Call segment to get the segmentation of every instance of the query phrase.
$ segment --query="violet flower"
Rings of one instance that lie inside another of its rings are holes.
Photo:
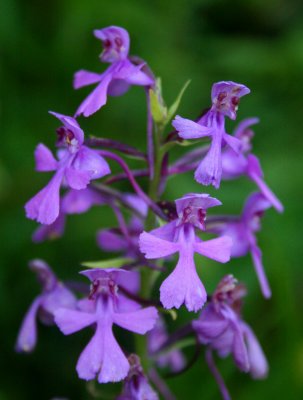
[[[258,246],[255,234],[261,229],[261,219],[266,209],[270,208],[272,204],[260,193],[253,193],[247,199],[240,217],[231,217],[227,219],[222,218],[213,223],[210,221],[207,231],[213,233],[221,235],[229,235],[233,240],[233,245],[231,251],[231,257],[241,257],[250,252],[252,257],[255,269],[263,295],[266,299],[271,297],[271,291],[262,263],[262,252]]]
[[[51,114],[60,120],[64,125],[57,130],[59,138],[58,145],[64,147],[59,150],[58,155],[58,161],[54,158],[50,150],[44,144],[39,144],[35,151],[36,171],[56,171],[49,183],[36,195],[26,203],[25,208],[27,217],[47,225],[51,224],[58,218],[60,209],[60,187],[63,181],[71,188],[77,190],[85,189],[91,180],[100,178],[109,173],[110,171],[108,164],[97,152],[83,145],[84,141],[84,133],[74,118],[51,112]]]
[[[229,237],[222,237],[206,241],[203,241],[195,235],[195,228],[204,229],[206,213],[206,209],[222,204],[217,199],[213,198],[206,194],[189,194],[177,200],[176,201],[178,219],[151,231],[150,233],[144,232],[140,235],[140,249],[147,259],[155,259],[169,256],[175,253],[179,253],[179,260],[175,269],[165,280],[160,287],[160,299],[164,307],[168,309],[175,307],[178,308],[184,303],[189,311],[198,311],[204,304],[207,298],[205,289],[197,274],[194,261],[194,253],[198,253],[204,256],[223,263],[229,261],[232,242]]]
[[[253,378],[258,379],[266,378],[268,371],[268,366],[266,358],[258,341],[250,327],[242,320],[240,313],[241,299],[246,293],[246,289],[242,286],[238,284],[231,274],[222,279],[212,297],[210,302],[202,311],[198,320],[192,322],[192,324],[198,335],[199,341],[203,344],[216,351],[220,357],[224,358],[232,353],[236,365],[242,371],[250,373]]]
[[[117,398],[117,400],[158,400],[159,398],[157,394],[153,389],[149,383],[144,373],[138,356],[132,353],[128,358],[129,363],[130,367],[128,374],[125,380],[124,380],[122,392]]]
[[[62,236],[64,232],[66,219],[66,215],[71,214],[80,214],[84,213],[89,210],[92,206],[97,205],[103,205],[106,201],[105,197],[92,188],[88,187],[86,189],[78,190],[71,189],[65,193],[61,200],[60,210],[59,215],[53,223],[49,225],[41,225],[37,228],[33,234],[32,239],[34,242],[39,243],[48,240],[56,239]]]
[[[99,383],[114,382],[120,381],[127,376],[129,369],[129,364],[124,354],[113,335],[112,329],[113,323],[123,328],[136,333],[144,334],[153,328],[157,318],[157,310],[153,307],[149,307],[142,309],[130,307],[128,310],[124,303],[124,297],[119,294],[118,287],[125,281],[130,281],[138,278],[136,273],[121,270],[113,269],[102,270],[98,269],[93,269],[80,272],[90,279],[92,283],[90,296],[87,301],[90,305],[86,312],[84,309],[78,311],[62,308],[56,311],[55,316],[55,321],[62,332],[66,335],[71,334],[91,325],[96,327],[94,335],[86,347],[81,354],[76,367],[78,374],[81,379],[90,380],[97,378]]]
[[[151,357],[156,353],[167,340],[169,336],[166,329],[165,323],[163,318],[159,317],[154,328],[149,332],[148,337],[148,350]],[[175,349],[168,352],[164,354],[159,354],[156,358],[156,362],[159,367],[162,368],[168,367],[174,372],[180,371],[184,366],[185,364],[185,358],[180,350]]]
[[[30,269],[35,272],[42,287],[42,292],[33,302],[25,316],[19,332],[16,344],[16,351],[21,352],[31,352],[35,348],[37,340],[37,315],[43,323],[48,325],[53,324],[54,313],[58,308],[63,307],[71,309],[76,308],[76,299],[72,292],[61,283],[47,264],[41,260],[33,260],[30,264]]]
[[[128,89],[130,85],[151,86],[155,81],[142,70],[145,64],[144,62],[139,65],[134,65],[128,57],[130,43],[129,34],[125,29],[115,26],[111,26],[98,30],[94,30],[94,36],[102,41],[104,49],[100,56],[100,60],[111,64],[106,71],[100,74],[91,72],[85,70],[81,70],[76,73],[74,77],[74,88],[77,89],[89,85],[97,83],[97,87],[93,91],[82,103],[76,112],[76,116],[82,114],[87,117],[99,110],[107,101],[107,95],[116,96],[124,94]]]
[[[255,155],[251,154],[251,140],[254,134],[250,127],[259,122],[258,118],[250,118],[242,121],[235,130],[234,137],[241,141],[240,153],[236,153],[233,149],[229,148],[225,149],[222,154],[222,179],[228,180],[237,178],[243,175],[245,175],[254,182],[255,182],[259,189],[277,211],[282,212],[283,210],[283,206],[279,200],[263,180],[264,175],[259,160]]]
[[[173,120],[172,124],[177,131],[180,137],[184,139],[197,139],[207,137],[211,137],[211,143],[210,148],[206,155],[199,165],[195,172],[195,178],[197,182],[206,185],[212,184],[215,188],[219,188],[221,179],[222,171],[221,148],[226,144],[231,147],[234,151],[239,152],[241,142],[236,138],[226,133],[225,128],[225,117],[235,120],[239,102],[241,97],[251,92],[246,86],[230,81],[225,82],[223,81],[213,84],[211,95],[212,101],[212,106],[197,122],[177,116]]]

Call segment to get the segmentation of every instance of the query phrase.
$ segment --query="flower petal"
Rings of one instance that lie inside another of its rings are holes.
[[[89,210],[92,206],[97,205],[101,205],[105,204],[105,198],[100,194],[96,191],[90,188],[79,190],[70,190],[66,193],[62,199],[61,204],[61,209],[63,213],[70,214],[78,214],[83,213]]]
[[[26,214],[27,218],[33,219],[43,224],[47,225],[51,224],[58,218],[59,214],[59,204],[60,200],[59,195],[60,186],[63,178],[63,174],[64,170],[60,169],[55,174],[48,184],[39,192],[31,199],[27,202],[25,206]]]
[[[76,169],[72,167],[65,169],[65,177],[68,185],[73,189],[80,190],[85,189],[90,182],[91,178],[91,173],[88,171]]]
[[[110,169],[108,164],[103,157],[99,155],[97,151],[89,148],[85,146],[82,146],[75,158],[72,165],[75,169],[83,171],[87,171],[90,173],[91,179],[97,179],[102,177],[110,173]]]
[[[206,241],[196,242],[194,244],[194,250],[200,254],[204,256],[222,263],[226,263],[230,260],[230,256],[232,244],[232,239],[228,236],[223,236],[218,238]]]
[[[37,146],[34,153],[35,158],[36,170],[39,171],[53,171],[57,169],[58,163],[49,148],[44,145],[44,144],[41,143],[37,145]]]
[[[156,307],[149,307],[135,311],[126,313],[115,313],[113,317],[114,323],[118,325],[123,328],[136,333],[143,334],[151,330],[154,326],[158,317],[158,313]]]
[[[104,73],[103,78],[101,81],[88,97],[83,101],[77,110],[75,115],[78,116],[82,113],[86,118],[99,110],[102,106],[106,104],[107,100],[107,95],[108,87],[112,79],[112,73]]]
[[[253,261],[256,273],[258,278],[262,293],[265,298],[270,298],[271,296],[271,290],[266,276],[262,262],[262,253],[259,247],[255,245],[253,245],[251,249],[251,254]]]
[[[64,232],[65,224],[65,215],[61,212],[58,217],[52,224],[48,225],[40,225],[34,232],[32,236],[32,238],[33,242],[38,243],[42,242],[46,240],[51,240],[56,239],[62,236]]]
[[[139,240],[139,244],[140,250],[145,256],[145,258],[150,259],[154,259],[164,257],[176,253],[179,249],[179,244],[158,238],[152,234],[148,233],[144,231],[140,236]]]
[[[263,379],[267,376],[268,372],[268,363],[265,356],[263,351],[255,335],[251,329],[247,324],[243,323],[244,334],[245,336],[248,354],[250,365],[250,372],[251,376],[255,379]]]
[[[175,269],[166,279],[162,284],[160,288],[160,298],[161,302],[165,308],[169,309],[174,307],[179,308],[184,303],[189,311],[198,311],[204,304],[206,302],[207,296],[205,289],[196,272],[193,256],[193,250],[189,248],[184,248],[180,253],[179,260]]]
[[[182,118],[178,114],[172,122],[173,127],[177,130],[180,137],[184,139],[195,139],[204,137],[211,136],[213,132],[213,128],[208,128],[210,127],[203,126],[189,119]]]
[[[37,321],[36,321],[38,309],[40,307],[43,296],[38,296],[31,305],[25,316],[20,329],[17,340],[16,345],[16,351],[21,352],[31,352],[34,348],[36,344],[37,338]]]
[[[74,74],[74,78],[73,85],[74,89],[78,89],[84,86],[86,86],[99,82],[102,78],[102,74],[100,74],[84,70],[79,70]]]
[[[120,68],[114,74],[114,79],[122,80],[132,85],[149,86],[153,85],[154,83],[153,79],[146,74],[142,71],[141,70],[144,65],[144,63],[140,65],[136,65],[132,64],[129,60],[126,59],[121,62],[120,63]]]
[[[66,335],[74,333],[96,322],[96,315],[94,314],[74,310],[66,308],[59,308],[54,312],[55,322],[61,331]]]

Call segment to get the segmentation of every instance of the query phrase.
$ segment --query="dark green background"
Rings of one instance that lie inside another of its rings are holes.
[[[48,109],[71,115],[89,90],[72,91],[72,73],[82,68],[99,71],[105,67],[97,62],[101,44],[91,36],[92,30],[113,24],[125,27],[131,34],[131,53],[145,58],[157,75],[162,77],[165,97],[170,104],[186,80],[191,77],[192,82],[185,95],[180,110],[181,115],[193,118],[208,105],[212,83],[219,80],[232,80],[246,84],[252,92],[242,100],[238,117],[259,116],[262,123],[255,128],[254,151],[261,158],[267,181],[285,205],[285,212],[281,217],[273,210],[268,210],[259,239],[264,255],[264,262],[273,291],[273,298],[267,302],[261,297],[249,257],[233,261],[225,266],[204,261],[201,275],[208,289],[212,289],[223,274],[231,272],[248,283],[249,295],[245,303],[244,314],[260,339],[270,363],[270,373],[267,381],[255,382],[235,368],[230,358],[217,361],[235,400],[270,399],[303,399],[303,367],[302,310],[303,292],[302,253],[302,175],[303,69],[303,5],[301,0],[268,0],[200,1],[196,0],[156,1],[132,0],[98,1],[68,0],[46,1],[0,0],[0,31],[1,55],[0,75],[1,101],[0,189],[1,215],[0,321],[1,346],[0,400],[26,399],[49,399],[56,395],[75,400],[88,398],[84,382],[77,379],[74,367],[78,356],[89,337],[89,331],[65,338],[54,328],[39,327],[39,342],[35,352],[28,356],[16,355],[13,351],[16,335],[22,318],[38,289],[35,279],[27,269],[28,259],[44,257],[63,279],[78,275],[80,261],[104,258],[95,244],[95,231],[100,227],[114,224],[112,215],[105,207],[69,219],[65,237],[60,241],[35,245],[30,238],[36,224],[24,218],[23,204],[47,182],[48,176],[34,172],[33,150],[40,140],[53,147],[57,121],[47,114]],[[122,97],[109,99],[107,106],[88,120],[79,120],[86,132],[117,138],[145,149],[145,103],[142,89],[135,87]],[[219,399],[218,390],[201,357],[191,372],[169,382],[178,399]],[[229,183],[223,183],[219,192],[205,189],[223,200],[223,212],[239,212],[246,196],[255,187],[243,179]],[[193,181],[191,173],[170,182],[166,196],[171,199],[190,191],[198,191],[202,188]]]

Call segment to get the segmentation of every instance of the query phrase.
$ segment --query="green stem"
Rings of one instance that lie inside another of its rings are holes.
[[[149,184],[148,196],[155,202],[158,200],[158,189],[160,184],[162,163],[165,152],[162,151],[161,146],[161,140],[163,128],[156,125],[155,127],[154,140],[154,174]],[[148,298],[150,297],[153,285],[160,271],[154,271],[147,269],[142,269],[141,274],[141,290],[140,295],[144,298]],[[151,361],[148,356],[147,349],[148,349],[147,336],[145,335],[136,335],[136,350],[141,359],[142,368],[147,372],[149,370]],[[149,231],[155,227],[155,215],[151,209],[149,209],[145,225],[145,230]]]

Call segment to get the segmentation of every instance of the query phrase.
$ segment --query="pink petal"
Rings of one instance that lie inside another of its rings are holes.
[[[103,157],[99,155],[97,151],[89,148],[85,146],[82,146],[73,161],[72,167],[78,170],[89,172],[91,179],[97,179],[102,177],[110,173],[110,169],[108,164]]]
[[[260,248],[255,245],[253,245],[251,251],[251,253],[256,273],[258,278],[262,293],[265,298],[270,298],[271,296],[271,290],[266,276],[262,262],[262,253],[260,249]]]
[[[42,296],[38,296],[31,305],[25,316],[20,329],[17,340],[16,347],[16,351],[21,352],[31,352],[34,348],[36,344],[37,338],[37,323],[36,319],[38,310],[41,304]]]
[[[73,189],[79,190],[84,189],[85,189],[90,182],[91,178],[91,173],[88,171],[79,170],[72,167],[68,168],[66,168],[65,173],[65,177],[68,185]]]
[[[223,236],[218,238],[206,241],[196,242],[194,244],[194,250],[200,254],[204,256],[212,259],[222,263],[226,263],[230,260],[230,256],[232,244],[232,239],[228,236]]]
[[[136,333],[143,334],[151,330],[154,326],[158,317],[158,313],[156,307],[149,307],[135,311],[126,313],[115,313],[113,319],[114,317],[114,323],[118,325],[123,328]]]
[[[34,154],[35,158],[36,170],[39,171],[53,171],[57,169],[58,163],[56,159],[54,157],[50,149],[43,144],[39,143],[37,146]]]
[[[145,258],[150,259],[165,257],[172,254],[176,253],[179,249],[178,243],[170,242],[159,238],[147,232],[143,232],[140,236],[139,240],[139,244],[140,250],[145,256]]]
[[[201,125],[189,119],[186,119],[181,117],[177,115],[173,121],[172,122],[173,127],[177,130],[180,137],[184,139],[195,139],[204,137],[211,136],[213,131],[213,128],[209,128]]]
[[[67,335],[74,333],[96,322],[96,317],[95,313],[91,314],[80,311],[73,310],[66,308],[60,308],[55,311],[54,315],[55,319],[55,322],[63,333]]]
[[[93,91],[80,105],[76,112],[76,116],[83,114],[86,118],[99,110],[102,106],[106,104],[107,98],[107,93],[108,87],[112,79],[112,74],[108,73],[104,74],[103,78],[96,88]]]
[[[59,195],[60,186],[63,178],[63,169],[58,170],[46,187],[45,187],[37,194],[30,200],[25,204],[26,215],[28,218],[36,220],[41,223],[47,225],[51,224],[58,218],[59,214],[59,204],[60,200]]]
[[[73,85],[74,89],[78,89],[84,86],[86,86],[99,82],[102,78],[102,74],[100,74],[84,70],[79,70],[81,71],[76,72],[74,76],[74,78]]]
[[[207,296],[205,289],[196,272],[193,256],[193,250],[189,248],[184,248],[180,253],[179,260],[175,269],[166,279],[162,284],[160,288],[160,298],[161,302],[165,308],[169,309],[174,307],[179,308],[184,303],[189,311],[198,311],[204,304],[206,302]]]
[[[251,376],[255,379],[263,379],[267,377],[269,366],[268,368],[268,363],[265,356],[263,351],[255,335],[251,329],[247,324],[243,323],[244,334],[245,336],[248,354],[250,365],[250,372]]]

